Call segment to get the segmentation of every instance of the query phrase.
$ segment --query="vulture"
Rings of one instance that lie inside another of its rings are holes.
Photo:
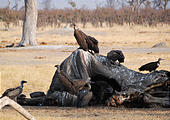
[[[93,94],[91,90],[91,86],[90,83],[87,83],[87,87],[86,85],[82,90],[81,89],[77,95],[77,107],[82,107],[88,105],[89,102],[92,98]]]
[[[21,81],[21,85],[15,88],[10,88],[5,91],[0,98],[4,97],[5,96],[6,96],[15,101],[16,101],[17,96],[18,96],[22,93],[23,89],[23,84],[28,82],[23,80]]]
[[[76,25],[74,24],[73,23],[74,27],[74,36],[77,41],[77,42],[79,45],[80,46],[79,49],[82,49],[86,51],[90,51],[91,49],[91,54],[93,50],[95,53],[99,53],[98,42],[95,38],[87,35],[83,32],[80,30],[75,28]]]
[[[14,47],[15,44],[13,43],[9,45],[4,46],[7,47]]]
[[[109,58],[113,63],[117,60],[120,62],[118,63],[123,63],[125,58],[123,53],[121,52],[123,51],[117,50],[112,50],[108,53],[107,54],[107,58]]]
[[[160,63],[161,60],[165,60],[161,58],[159,58],[158,61],[154,62],[151,62],[141,66],[139,69],[139,71],[147,71],[151,72],[154,71],[159,67]]]

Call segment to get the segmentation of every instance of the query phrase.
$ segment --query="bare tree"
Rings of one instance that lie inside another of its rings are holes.
[[[116,4],[117,0],[107,0],[106,2],[106,6],[109,8],[115,8],[115,2]]]
[[[74,1],[70,0],[68,0],[68,2],[74,9],[76,7],[76,3]]]
[[[52,6],[51,2],[52,4],[52,0],[43,0],[42,4],[43,4],[45,10],[47,10],[51,9],[51,4]]]
[[[37,0],[25,0],[25,13],[23,25],[22,39],[18,45],[18,47],[22,46],[31,45],[37,45],[36,38],[36,32],[37,16]]]
[[[132,6],[133,11],[138,11],[138,10],[142,4],[146,1],[148,0],[127,0],[127,2],[130,6],[131,8]]]
[[[146,9],[147,8],[151,8],[152,2],[148,0],[143,3]]]
[[[154,0],[153,2],[153,6],[154,8],[158,8],[161,9],[166,10],[168,3],[170,0]]]

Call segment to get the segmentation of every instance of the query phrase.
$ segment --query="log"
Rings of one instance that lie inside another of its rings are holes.
[[[14,101],[5,96],[6,97],[1,98],[0,101],[0,108],[1,110],[4,106],[9,105],[13,108],[23,116],[27,119],[30,120],[37,120],[29,113],[21,106]]]

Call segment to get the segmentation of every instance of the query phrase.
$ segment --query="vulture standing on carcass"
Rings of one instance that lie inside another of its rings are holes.
[[[123,63],[125,58],[123,53],[121,52],[123,51],[117,50],[112,50],[108,53],[107,54],[107,58],[111,59],[112,61],[113,64],[117,59],[119,62],[119,63]]]
[[[15,88],[10,88],[5,91],[0,98],[4,97],[5,96],[6,96],[15,101],[16,101],[17,96],[18,96],[22,93],[23,89],[23,84],[28,82],[23,80],[21,81],[21,85]]]
[[[141,66],[139,69],[139,71],[150,71],[148,72],[154,71],[159,67],[160,63],[161,60],[165,60],[161,58],[159,58],[158,61],[154,62],[151,62]]]
[[[76,25],[74,24],[73,23],[74,27],[74,36],[78,43],[80,47],[79,48],[84,50],[87,51],[91,50],[91,52],[94,51],[95,53],[99,53],[98,42],[94,37],[88,36],[83,32],[80,30],[75,28]]]

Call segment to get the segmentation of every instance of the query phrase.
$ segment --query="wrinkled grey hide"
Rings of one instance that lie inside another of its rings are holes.
[[[75,81],[78,80],[90,81],[90,79],[92,71],[91,72],[92,68],[91,67],[92,59],[95,59],[90,53],[81,49],[78,49],[72,53],[68,58],[64,60],[60,66],[61,71],[62,70]],[[53,77],[49,92],[51,93],[55,91],[65,91],[66,89],[65,90],[63,86],[60,82],[57,76],[58,72],[59,71],[56,71]]]
[[[73,52],[69,57],[64,60],[60,66],[62,70],[66,73],[74,80],[83,80],[88,82],[89,80],[94,81],[90,78],[92,78],[97,75],[101,75],[104,76],[110,80],[115,80],[121,87],[121,92],[124,92],[129,95],[134,93],[136,92],[140,93],[144,93],[145,89],[149,86],[153,84],[154,84],[167,81],[169,79],[167,75],[167,71],[157,71],[150,73],[145,74],[134,71],[122,65],[116,65],[111,64],[111,62],[107,57],[103,56],[95,56],[88,52],[81,49],[78,49],[74,51]],[[56,71],[53,77],[51,85],[47,96],[55,91],[65,91],[65,89],[57,77],[57,71]]]

